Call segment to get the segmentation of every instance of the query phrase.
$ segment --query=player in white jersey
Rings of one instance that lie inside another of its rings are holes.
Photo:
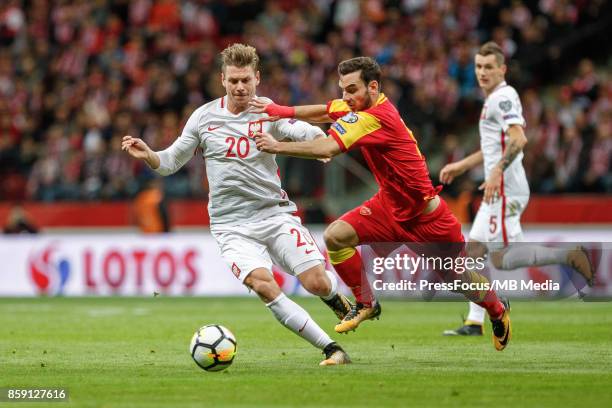
[[[456,177],[474,167],[484,163],[485,181],[478,189],[484,190],[484,196],[469,235],[468,252],[470,256],[484,256],[489,251],[491,262],[498,269],[509,270],[527,266],[555,264],[568,264],[586,278],[588,284],[592,284],[594,272],[586,252],[582,247],[570,250],[528,246],[508,246],[508,242],[522,242],[520,218],[529,201],[529,186],[522,163],[523,154],[522,150],[527,142],[523,129],[526,125],[522,112],[521,102],[516,90],[505,82],[506,66],[501,48],[492,41],[482,45],[475,57],[475,69],[478,82],[486,97],[479,121],[480,150],[462,160],[445,165],[440,172],[440,181],[449,185]],[[445,331],[444,335],[482,335],[484,322],[485,310],[470,302],[470,311],[463,325],[458,329]]]
[[[223,64],[221,78],[227,94],[198,108],[189,118],[181,135],[166,150],[153,152],[142,140],[128,136],[123,137],[123,149],[135,158],[142,159],[159,174],[168,175],[177,171],[201,148],[205,159],[210,191],[208,205],[211,223],[210,229],[234,275],[250,289],[257,293],[280,323],[322,350],[326,356],[321,365],[345,364],[350,362],[348,355],[318,325],[306,311],[282,293],[271,272],[273,263],[279,265],[298,278],[306,290],[320,297],[341,319],[349,312],[352,305],[343,295],[337,293],[337,278],[324,268],[324,258],[318,249],[309,232],[293,214],[297,209],[282,189],[274,155],[258,151],[252,138],[254,133],[264,131],[281,140],[310,140],[324,136],[322,130],[303,122],[293,120],[261,121],[267,115],[249,112],[248,103],[253,98],[260,78],[258,67],[259,60],[255,48],[241,44],[233,44],[221,53]]]

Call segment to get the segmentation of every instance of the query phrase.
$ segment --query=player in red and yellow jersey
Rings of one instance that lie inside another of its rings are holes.
[[[362,321],[379,317],[382,310],[374,297],[363,268],[361,257],[355,247],[367,243],[400,243],[405,242],[428,243],[457,243],[456,247],[462,248],[464,240],[459,223],[438,194],[439,190],[432,185],[424,158],[411,131],[407,128],[395,107],[380,90],[380,66],[370,57],[358,57],[339,63],[339,85],[343,93],[342,100],[334,100],[325,105],[313,105],[289,107],[253,100],[250,105],[257,112],[266,112],[271,119],[293,117],[312,122],[333,122],[329,131],[331,137],[305,142],[280,142],[265,133],[255,134],[258,149],[271,153],[310,158],[329,158],[353,148],[360,148],[379,186],[379,191],[362,205],[346,213],[326,229],[324,236],[330,259],[339,275],[351,289],[356,299],[356,304],[348,315],[334,329],[340,333],[355,329]],[[493,321],[503,323],[505,329],[501,336],[494,335],[494,343],[498,350],[504,349],[510,337],[510,322],[508,313],[493,291],[463,293],[470,299],[485,308]],[[460,249],[452,255],[459,255]]]

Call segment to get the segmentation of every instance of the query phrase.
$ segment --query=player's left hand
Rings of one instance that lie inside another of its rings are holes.
[[[278,152],[278,147],[279,143],[273,136],[268,133],[262,132],[257,132],[252,136],[255,140],[257,149],[261,151],[274,154]]]
[[[479,186],[479,190],[484,190],[484,195],[483,200],[488,204],[492,203],[499,197],[501,189],[501,182],[502,172],[500,168],[496,166],[493,169],[488,179]]]

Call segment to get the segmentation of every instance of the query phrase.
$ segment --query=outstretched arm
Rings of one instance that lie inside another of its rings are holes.
[[[184,164],[188,162],[195,152],[200,143],[198,132],[198,122],[201,116],[198,109],[190,117],[185,126],[181,135],[167,148],[158,152],[153,151],[145,142],[140,139],[129,136],[124,136],[122,143],[122,149],[127,152],[133,157],[143,160],[154,170],[160,175],[165,176],[172,174],[179,170]]]
[[[329,117],[327,113],[327,105],[303,105],[301,106],[295,106],[295,117],[312,123],[330,123],[335,121]]]
[[[125,151],[133,157],[145,161],[148,166],[155,170],[159,168],[160,162],[159,155],[154,151],[143,141],[140,139],[127,135],[122,138],[122,150]]]
[[[282,142],[275,139],[269,133],[256,133],[254,136],[258,150],[273,154],[280,154],[310,159],[329,159],[342,152],[340,148],[334,139],[330,137],[321,137],[310,141],[300,142]]]
[[[270,120],[277,120],[283,118],[295,118],[314,123],[330,123],[334,121],[327,114],[327,105],[310,105],[294,106],[296,107],[279,105],[259,99],[253,99],[250,103],[252,113],[264,113],[268,114]]]
[[[174,173],[190,160],[199,144],[199,140],[195,137],[185,133],[178,138],[167,149],[157,152],[152,150],[145,142],[138,138],[134,138],[131,136],[124,136],[122,143],[122,149],[127,152],[133,157],[145,161],[149,167],[162,176],[166,176]]]

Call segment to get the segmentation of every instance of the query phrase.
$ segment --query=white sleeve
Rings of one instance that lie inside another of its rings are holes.
[[[514,94],[503,94],[499,95],[492,101],[491,108],[495,119],[506,133],[510,125],[516,125],[525,126],[525,121],[522,115],[522,110],[520,100],[517,94],[513,93]]]
[[[314,139],[319,136],[325,136],[325,133],[320,128],[296,119],[283,119],[276,121],[270,129],[270,132],[275,139],[280,140],[289,139],[296,142],[303,141],[309,141]]]
[[[191,115],[186,124],[181,135],[169,147],[162,151],[157,152],[160,160],[160,166],[153,170],[163,176],[172,174],[177,171],[193,157],[195,151],[200,144],[200,140],[198,128],[198,124],[200,117],[200,111],[198,110]]]

